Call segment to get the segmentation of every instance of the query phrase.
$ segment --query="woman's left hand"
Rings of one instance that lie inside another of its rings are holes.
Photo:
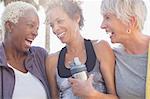
[[[75,96],[86,97],[90,96],[93,90],[93,93],[95,89],[94,88],[92,84],[93,82],[93,75],[90,75],[88,79],[87,80],[83,80],[72,78],[70,78],[68,79],[72,87],[72,90]]]

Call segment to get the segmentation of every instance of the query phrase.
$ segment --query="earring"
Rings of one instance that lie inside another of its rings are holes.
[[[128,29],[127,32],[129,35],[131,33],[131,29]]]

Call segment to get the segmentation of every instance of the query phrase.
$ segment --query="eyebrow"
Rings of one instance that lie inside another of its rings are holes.
[[[47,18],[44,23],[48,24],[52,24],[52,23],[61,19],[62,20],[66,19],[65,18],[61,18],[60,17],[56,18],[54,21],[50,21],[50,18]]]

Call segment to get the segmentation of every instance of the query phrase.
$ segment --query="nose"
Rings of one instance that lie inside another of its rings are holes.
[[[107,26],[105,21],[103,20],[100,27],[102,29],[106,29]]]
[[[58,25],[56,24],[54,25],[53,25],[52,29],[54,34],[57,33],[59,33],[59,29],[60,30]]]
[[[38,27],[36,28],[34,28],[32,32],[32,36],[33,35],[36,37],[38,34]]]

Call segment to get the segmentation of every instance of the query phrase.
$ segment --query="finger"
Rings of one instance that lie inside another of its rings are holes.
[[[88,82],[93,83],[93,80],[94,76],[95,75],[91,74],[88,79]]]
[[[69,83],[74,82],[74,79],[70,77],[69,79],[68,77],[68,81],[71,82]]]
[[[68,80],[71,84],[72,85],[76,83],[77,81],[77,79],[73,78],[69,77],[71,78],[68,78]]]

